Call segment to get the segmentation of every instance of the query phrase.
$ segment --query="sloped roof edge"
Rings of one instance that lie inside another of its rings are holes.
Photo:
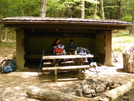
[[[100,23],[109,23],[110,24],[111,23],[116,24],[114,23],[119,24],[133,24],[130,22],[123,21],[112,19],[114,20],[110,19],[104,19],[106,20],[98,19],[89,19],[75,18],[58,18],[44,17],[5,17],[7,18],[2,18],[1,21],[2,23],[7,22],[20,22],[18,21],[23,22],[23,21],[26,22],[33,22],[31,21],[35,22],[34,21],[38,22],[39,20],[39,22],[42,21],[62,21],[66,22],[64,21],[73,22],[85,22]]]

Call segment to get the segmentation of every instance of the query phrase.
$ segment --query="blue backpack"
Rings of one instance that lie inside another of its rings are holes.
[[[3,60],[0,64],[0,71],[3,73],[7,73],[15,71],[17,68],[15,61],[11,59],[5,59],[7,60]]]

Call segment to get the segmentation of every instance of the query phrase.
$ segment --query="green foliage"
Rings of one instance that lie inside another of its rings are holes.
[[[39,16],[40,10],[41,0],[1,0],[0,3],[0,18],[7,17],[7,16],[11,17],[16,16]],[[81,15],[81,4],[82,0],[47,0],[47,8],[46,8],[47,13],[47,17],[80,17]],[[121,20],[126,21],[127,21],[131,22],[132,18],[133,9],[132,11],[132,9],[134,5],[134,1],[132,0],[103,0],[104,4],[104,8],[105,14],[106,19],[118,19],[118,13],[119,7],[118,2],[122,3],[120,4],[122,13],[121,16]],[[99,19],[101,14],[100,13],[100,6],[99,1],[101,0],[85,0],[85,18],[95,18]],[[95,10],[95,6],[96,2],[98,7],[97,10],[98,10],[96,15],[94,15]]]
[[[0,45],[1,49],[4,48],[14,48],[15,46],[15,41],[13,42],[4,42],[0,41]]]
[[[86,18],[90,18],[97,19],[102,19],[100,17],[96,15],[91,15],[93,16],[86,16]]]
[[[123,36],[122,38],[124,41],[124,43],[129,43],[133,44],[134,42],[134,36],[133,36],[127,35],[129,36]]]
[[[16,34],[14,28],[7,28],[7,32],[6,34],[5,27],[4,26],[0,26],[0,30],[1,28],[0,33],[0,40],[9,41],[15,41],[16,39]],[[6,36],[5,37],[5,35],[6,35]]]
[[[129,31],[127,30],[122,31],[124,30],[120,31],[116,32],[118,33],[113,33],[112,42],[113,47],[112,45],[113,52],[114,51],[119,51],[120,52],[127,48],[131,48],[129,47],[134,46],[133,44],[134,42],[134,36],[129,35]]]
[[[124,15],[121,20],[131,22],[132,20],[132,16],[130,15]]]
[[[121,46],[117,46],[119,47],[114,47],[113,50],[116,51],[121,52],[122,51]]]
[[[124,37],[129,36],[129,30],[116,30],[118,31],[113,31],[113,35],[112,36],[116,38],[117,37],[121,37],[126,36]]]
[[[40,10],[40,8],[41,0],[1,0],[0,7],[0,13],[2,18],[5,17],[22,16],[39,16]],[[75,17],[80,17],[81,13],[81,0],[47,0],[47,6],[46,10],[47,12],[47,17],[73,17],[77,18]],[[86,9],[85,7],[85,9],[87,13],[85,16],[88,16],[93,15],[94,9],[94,5],[91,6],[91,4],[98,3],[96,0],[85,0]]]
[[[99,3],[97,0],[84,0],[86,1],[94,4]],[[73,0],[76,2],[81,2],[83,0]]]
[[[1,0],[0,7],[1,8],[0,11],[2,15],[2,17],[5,17],[10,16],[8,17],[17,16],[37,16],[39,15],[40,5],[40,0]]]

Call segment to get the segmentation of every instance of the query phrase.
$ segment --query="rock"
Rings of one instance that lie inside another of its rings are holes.
[[[93,97],[93,101],[99,101],[99,97],[95,97],[94,99]]]
[[[83,85],[87,84],[87,80],[83,80],[82,82],[82,86]]]
[[[75,95],[78,96],[83,97],[82,89],[76,89],[75,91]]]
[[[127,96],[123,96],[123,100],[129,100],[129,98]]]
[[[106,87],[105,85],[97,85],[96,90],[97,93],[100,93],[105,91]]]
[[[94,82],[91,86],[92,89],[95,89],[97,86],[98,85]]]
[[[108,86],[109,82],[108,81],[104,81],[103,84],[107,86]]]
[[[75,88],[76,87],[75,89],[79,89],[82,88],[80,84],[76,84]]]
[[[105,88],[107,89],[105,90],[110,90],[111,87],[109,86]]]
[[[115,85],[114,83],[112,87],[111,85],[111,89],[113,89],[122,85],[118,84],[115,83]]]
[[[89,85],[95,82],[94,81],[93,79],[88,79],[87,81],[87,85],[88,83]]]
[[[89,98],[92,97],[92,94],[88,94],[84,96],[87,97]]]

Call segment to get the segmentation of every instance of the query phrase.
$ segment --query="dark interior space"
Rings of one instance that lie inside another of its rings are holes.
[[[103,30],[87,29],[83,28],[85,29],[71,28],[73,29],[57,28],[24,28],[24,40],[25,58],[25,67],[34,67],[32,66],[37,65],[36,68],[40,63],[40,61],[42,57],[43,52],[42,54],[43,49],[47,47],[47,49],[44,49],[49,51],[44,53],[46,54],[44,55],[51,55],[51,53],[49,53],[53,42],[57,37],[61,38],[62,42],[65,43],[65,48],[70,39],[74,39],[77,44],[77,46],[87,47],[92,55],[93,54],[94,54],[94,58],[92,60],[96,62],[104,63],[104,59],[105,55],[103,53],[95,52],[93,48],[96,47],[92,44],[95,42],[93,42],[97,35],[104,32]],[[31,42],[31,43],[32,44],[28,46],[28,45],[31,40],[36,40]],[[89,65],[91,61],[92,63],[91,59],[88,59],[89,63]],[[30,50],[31,45],[33,46]],[[35,49],[36,45],[38,47]],[[81,43],[81,39],[83,40]],[[46,44],[47,46],[43,45]],[[85,41],[88,40],[90,41]],[[31,64],[35,64],[33,65]],[[35,42],[36,41],[38,42]]]

